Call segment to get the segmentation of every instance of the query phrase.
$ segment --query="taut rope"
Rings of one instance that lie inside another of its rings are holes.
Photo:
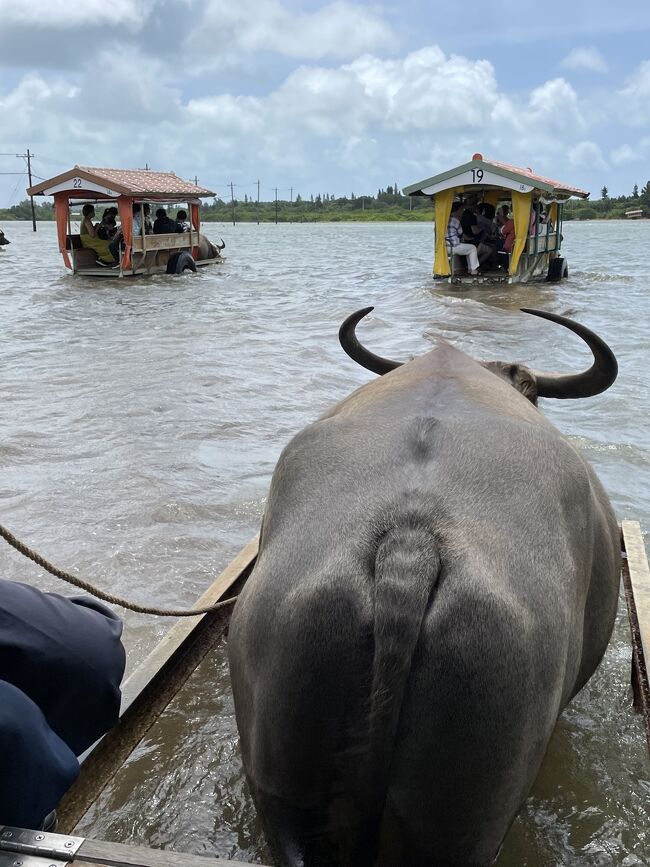
[[[139,613],[163,616],[185,617],[204,614],[232,604],[237,600],[237,596],[222,600],[209,606],[191,609],[164,609],[140,605],[110,594],[95,587],[82,579],[56,567],[19,540],[8,530],[0,524],[0,535],[15,549],[51,574],[93,595],[102,600]]]

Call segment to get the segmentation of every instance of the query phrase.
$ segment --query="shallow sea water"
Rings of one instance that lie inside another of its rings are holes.
[[[149,604],[189,606],[257,530],[274,464],[291,435],[371,376],[344,356],[336,340],[339,324],[352,310],[374,303],[376,310],[359,328],[363,341],[380,354],[403,359],[423,352],[441,335],[477,358],[520,360],[538,368],[575,370],[588,362],[589,352],[563,329],[517,312],[527,305],[573,316],[601,333],[619,357],[620,379],[606,394],[584,401],[543,401],[542,411],[588,456],[609,492],[619,519],[631,518],[650,528],[648,389],[650,298],[646,251],[650,243],[650,223],[566,223],[564,232],[570,279],[562,284],[456,290],[431,281],[432,233],[430,224],[208,225],[207,235],[226,239],[226,264],[191,275],[123,280],[73,278],[62,269],[52,224],[7,223],[3,227],[12,244],[0,252],[0,306],[4,330],[1,348],[3,412],[0,421],[0,521],[47,558],[111,591]],[[650,864],[650,772],[641,723],[631,710],[629,629],[622,601],[615,633],[600,670],[562,716],[535,787],[504,845],[498,867]],[[79,832],[96,837],[260,863],[269,858],[242,773],[224,647],[208,657],[83,821]],[[170,627],[169,621],[125,612],[125,640],[132,671]],[[65,593],[69,590],[6,547],[0,559],[1,575]]]

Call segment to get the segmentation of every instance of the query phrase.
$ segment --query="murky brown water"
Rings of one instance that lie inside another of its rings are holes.
[[[353,309],[375,303],[374,319],[362,325],[364,340],[381,354],[404,358],[425,350],[439,333],[478,358],[513,358],[541,368],[574,369],[589,356],[564,330],[516,312],[523,305],[571,314],[603,334],[618,355],[621,372],[616,385],[604,395],[586,401],[544,402],[543,411],[588,455],[608,489],[619,518],[634,518],[650,529],[648,374],[650,367],[648,265],[650,223],[566,224],[564,237],[571,278],[565,284],[495,288],[461,293],[435,286],[430,278],[432,245],[430,225],[370,224],[213,226],[207,234],[227,240],[227,264],[193,275],[120,281],[82,280],[66,275],[55,249],[54,225],[4,224],[12,245],[0,253],[0,293],[3,414],[0,419],[0,520],[51,560],[116,593],[156,604],[189,605],[256,531],[275,460],[291,435],[370,376],[346,358],[336,342],[339,323]],[[650,773],[640,722],[630,710],[628,626],[622,604],[614,638],[600,671],[562,717],[534,791],[507,839],[498,867],[550,865],[637,865],[650,863]],[[242,775],[225,654],[211,654],[82,824],[82,833],[102,838],[261,862],[267,854]],[[125,637],[131,669],[142,660],[171,623],[126,612]],[[0,551],[1,574],[67,593],[65,586],[43,575],[8,547]]]

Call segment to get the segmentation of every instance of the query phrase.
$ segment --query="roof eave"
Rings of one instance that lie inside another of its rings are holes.
[[[111,178],[91,172],[86,168],[75,165],[72,169],[30,187],[26,190],[29,196],[51,195],[48,190],[74,177],[78,177],[112,191],[116,194],[133,198],[158,197],[162,200],[165,196],[170,201],[187,201],[192,198],[197,199],[214,197],[215,193],[204,188],[200,188],[182,193],[172,193],[159,190],[143,190],[137,191],[127,187]]]
[[[85,169],[75,165],[73,168],[59,175],[44,181],[27,189],[27,194],[31,196],[40,195],[48,195],[47,190],[74,177],[80,177],[95,184],[107,186],[107,182],[105,178],[92,174]],[[129,195],[128,189],[118,183],[110,181],[110,187],[113,191],[122,195]]]
[[[423,193],[422,189],[444,182],[472,169],[487,168],[491,173],[512,181],[519,182],[548,193],[559,191],[556,187],[524,174],[510,171],[485,160],[473,160],[440,174],[403,188],[403,195],[416,195],[427,196],[431,194]],[[578,195],[571,191],[570,195]]]

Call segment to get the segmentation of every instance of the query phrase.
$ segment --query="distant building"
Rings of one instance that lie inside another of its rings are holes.
[[[644,217],[643,209],[639,208],[640,209],[631,209],[625,211],[625,217],[629,219],[639,219]]]

